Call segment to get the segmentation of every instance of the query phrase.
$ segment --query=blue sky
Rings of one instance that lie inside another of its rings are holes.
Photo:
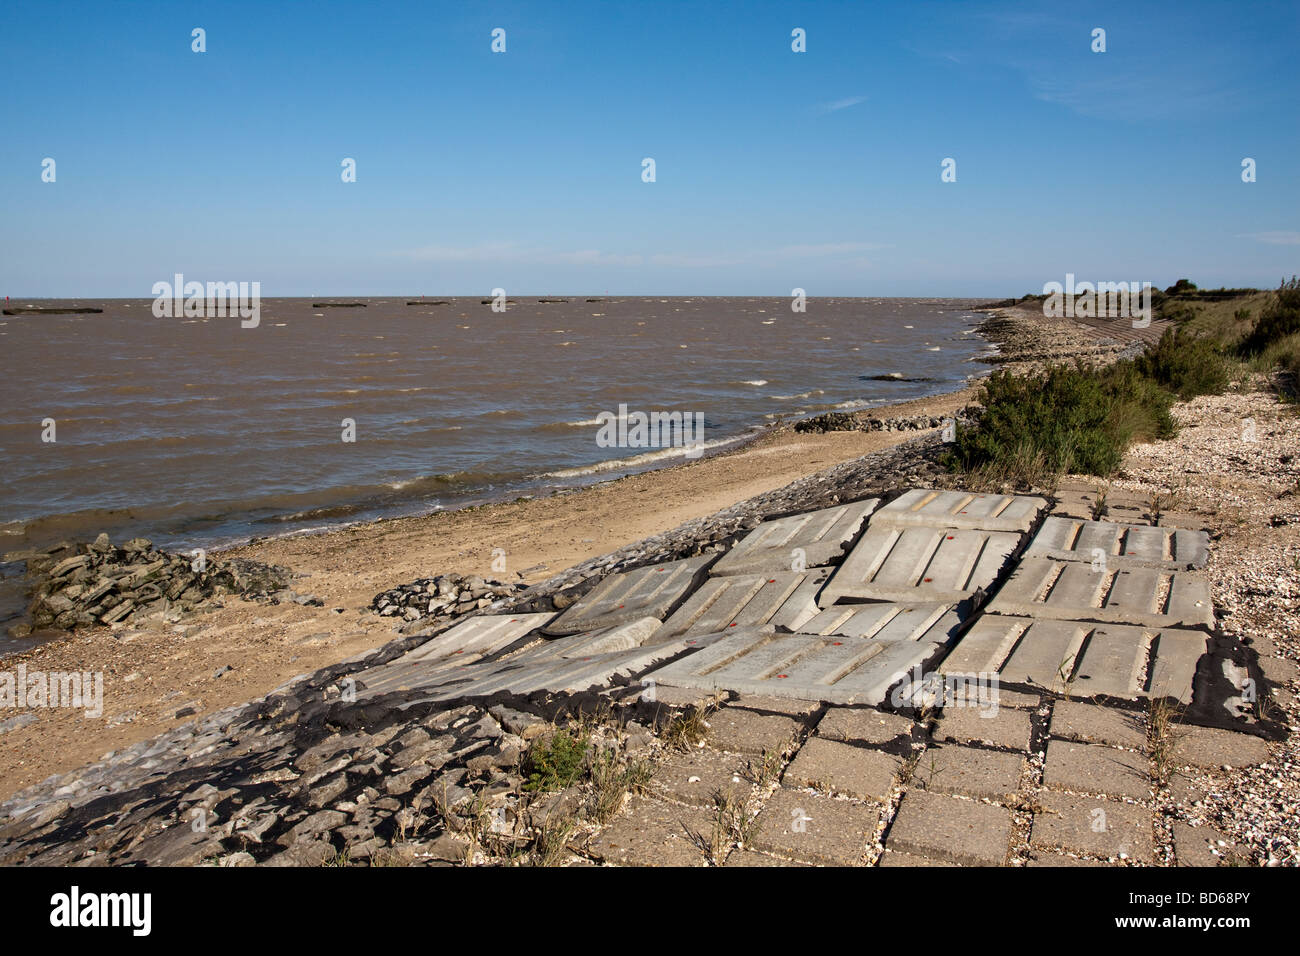
[[[5,56],[0,59],[0,295],[150,297],[152,284],[182,271],[188,279],[261,281],[263,295],[556,293],[790,295],[989,295],[1023,294],[1072,272],[1081,279],[1271,286],[1300,268],[1299,3],[629,3],[6,2],[0,11]],[[943,158],[956,159],[957,182],[939,181]],[[1257,160],[1257,182],[1241,182],[1242,158]],[[357,183],[340,181],[343,158],[356,159]],[[206,30],[207,53],[191,52],[192,28]],[[506,53],[491,52],[491,30],[506,29]],[[791,51],[793,28],[807,31],[807,53]],[[1091,52],[1093,28],[1106,29],[1106,53]],[[56,160],[56,182],[41,182],[43,158]],[[656,160],[656,182],[642,182],[642,158]]]

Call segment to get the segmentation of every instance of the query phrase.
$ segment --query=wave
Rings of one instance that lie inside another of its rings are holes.
[[[695,457],[720,447],[731,445],[748,437],[746,434],[702,443],[694,448],[679,446],[654,450],[623,458],[609,459],[585,466],[544,473],[538,477],[557,479],[573,479],[617,470],[630,469],[675,457],[686,457],[689,451]]]

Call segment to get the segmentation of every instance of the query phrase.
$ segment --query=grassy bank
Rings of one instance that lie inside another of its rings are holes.
[[[1277,386],[1294,400],[1300,380],[1300,278],[1293,277],[1271,292],[1236,289],[1201,291],[1186,279],[1152,297],[1157,316],[1175,323],[1154,346],[1136,357],[1105,364],[1053,365],[1039,373],[996,372],[982,385],[970,424],[957,427],[953,448],[945,456],[946,467],[986,486],[1039,487],[1068,472],[1108,477],[1114,474],[1131,442],[1172,438],[1178,429],[1170,410],[1175,401],[1223,392],[1235,382],[1254,372],[1276,373]],[[1039,297],[1027,296],[1016,304],[1033,306]]]

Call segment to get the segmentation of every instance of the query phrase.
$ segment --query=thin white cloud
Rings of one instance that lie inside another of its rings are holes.
[[[1274,245],[1300,245],[1300,232],[1294,231],[1265,231],[1256,233],[1240,234],[1236,237]]]
[[[817,109],[819,113],[825,114],[853,107],[867,101],[867,96],[852,96],[820,105]]]

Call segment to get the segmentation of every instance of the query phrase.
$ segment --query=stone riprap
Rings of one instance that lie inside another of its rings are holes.
[[[1089,563],[1028,557],[1020,562],[988,606],[988,612],[1045,619],[1088,620],[1158,627],[1214,627],[1213,607],[1208,581],[1194,572],[1161,570],[1141,567],[1096,569]]]
[[[663,617],[702,580],[705,568],[712,561],[712,556],[701,556],[641,568],[609,576],[582,598],[569,606],[559,618],[547,626],[547,632],[556,635],[567,635],[620,624],[646,616]]]
[[[964,611],[978,605],[996,580],[1021,540],[1016,533],[919,527],[879,526],[873,518],[865,534],[832,576],[817,600],[823,609],[845,599],[885,601],[965,603]]]
[[[1001,682],[1015,685],[1028,684],[1056,693],[1082,697],[1103,695],[1126,699],[1172,697],[1190,705],[1198,662],[1207,650],[1207,635],[1200,631],[1069,621],[1045,620],[984,614],[969,628],[938,666],[944,674],[996,674]]]
[[[741,693],[846,704],[882,704],[890,690],[915,669],[923,667],[939,656],[944,646],[939,642],[771,633],[738,630],[716,637],[706,648],[645,675],[657,685],[706,690],[727,690]]]
[[[1025,552],[1025,557],[1088,562],[1092,564],[1120,567],[1133,566],[1179,570],[1203,568],[1208,560],[1209,536],[1203,531],[1144,525],[1074,519],[1055,516],[1047,518]]]
[[[730,627],[742,627],[768,624],[794,630],[818,613],[817,596],[829,575],[825,568],[799,573],[786,571],[757,575],[733,575],[706,579],[679,609],[665,621],[656,638],[665,640],[683,635],[696,635],[720,632]]]
[[[986,531],[1027,532],[1038,515],[1047,505],[1046,500],[1040,497],[972,493],[961,491],[943,491],[931,489],[914,489],[904,493],[876,512],[871,520],[874,527],[886,526],[952,528]]]
[[[838,562],[861,530],[866,519],[879,503],[879,499],[873,498],[851,504],[763,522],[735,545],[709,569],[712,575],[763,574],[785,571],[799,571]]]
[[[964,621],[955,604],[925,603],[907,604],[887,603],[836,605],[820,612],[796,628],[802,634],[831,635],[898,640],[926,640],[946,643],[956,635]]]

